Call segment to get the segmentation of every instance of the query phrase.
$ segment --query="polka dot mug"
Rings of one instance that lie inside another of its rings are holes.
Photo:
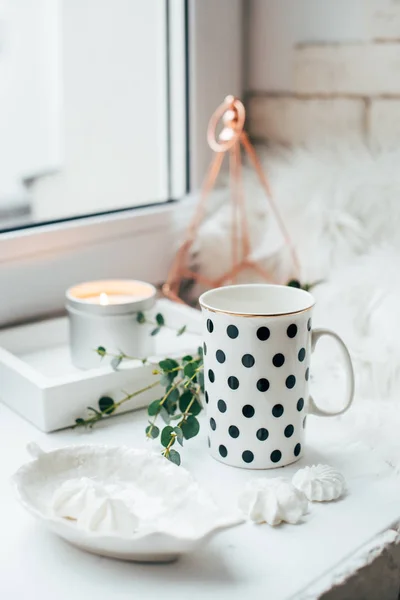
[[[312,330],[312,312],[315,301],[311,294],[303,290],[285,286],[257,284],[222,287],[205,292],[200,298],[204,322],[204,341],[205,399],[209,432],[208,443],[213,457],[229,465],[246,468],[265,469],[283,466],[298,460],[302,456],[307,413],[323,416],[331,416],[343,413],[351,406],[354,393],[354,374],[348,350],[341,339],[331,331],[319,329]],[[330,412],[318,407],[309,393],[310,359],[317,342],[322,335],[329,335],[336,339],[342,352],[347,378],[347,388],[345,402],[337,412]]]

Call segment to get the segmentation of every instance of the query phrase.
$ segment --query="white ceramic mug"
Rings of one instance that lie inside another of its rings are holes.
[[[209,435],[209,448],[213,457],[229,465],[245,468],[260,469],[280,467],[298,460],[303,453],[306,415],[333,416],[345,412],[352,404],[354,392],[354,377],[352,363],[346,346],[335,333],[324,329],[312,329],[312,312],[315,301],[311,294],[303,290],[285,286],[257,284],[222,287],[205,292],[200,298],[204,322],[204,346],[205,396]],[[322,335],[329,335],[336,339],[342,351],[347,378],[347,392],[342,407],[334,412],[327,411],[317,405],[309,394],[310,359],[317,342]]]

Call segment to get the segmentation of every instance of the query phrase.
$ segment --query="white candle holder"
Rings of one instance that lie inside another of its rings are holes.
[[[153,338],[149,334],[149,328],[137,322],[137,313],[151,309],[155,305],[156,291],[154,286],[148,283],[132,280],[104,280],[79,284],[68,289],[66,295],[66,307],[69,314],[71,358],[73,365],[81,369],[87,369],[99,367],[99,357],[95,350],[101,346],[114,353],[123,352],[129,356],[141,358],[151,355],[154,351]]]

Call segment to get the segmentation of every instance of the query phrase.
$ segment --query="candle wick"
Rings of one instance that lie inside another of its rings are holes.
[[[100,305],[108,305],[109,303],[108,295],[105,293],[100,293]]]

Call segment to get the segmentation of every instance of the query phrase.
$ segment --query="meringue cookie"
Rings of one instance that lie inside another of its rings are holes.
[[[309,501],[329,501],[338,499],[345,491],[346,485],[343,475],[333,468],[328,465],[319,464],[301,469],[292,477],[292,482],[295,487],[303,492]]]
[[[124,501],[111,496],[105,487],[87,477],[65,481],[54,493],[52,501],[52,512],[57,516],[77,521],[77,527],[93,532],[123,535],[130,536],[138,526],[138,518],[129,509]]]
[[[248,482],[239,497],[239,506],[249,519],[257,523],[267,522],[268,524],[273,526],[277,525],[283,521],[293,524],[297,523],[307,511],[308,507],[308,502],[303,492],[295,488],[289,480],[281,477],[270,479],[256,479]]]
[[[110,534],[115,534],[130,537],[138,527],[138,519],[128,508],[124,502],[120,499],[109,497],[99,498],[94,504],[87,506],[78,518],[77,522],[80,527],[89,531]]]
[[[60,487],[55,490],[52,500],[52,512],[57,516],[67,518],[73,520],[77,520],[84,510],[89,506],[94,504],[99,499],[109,496],[104,487],[87,477],[65,480]]]

